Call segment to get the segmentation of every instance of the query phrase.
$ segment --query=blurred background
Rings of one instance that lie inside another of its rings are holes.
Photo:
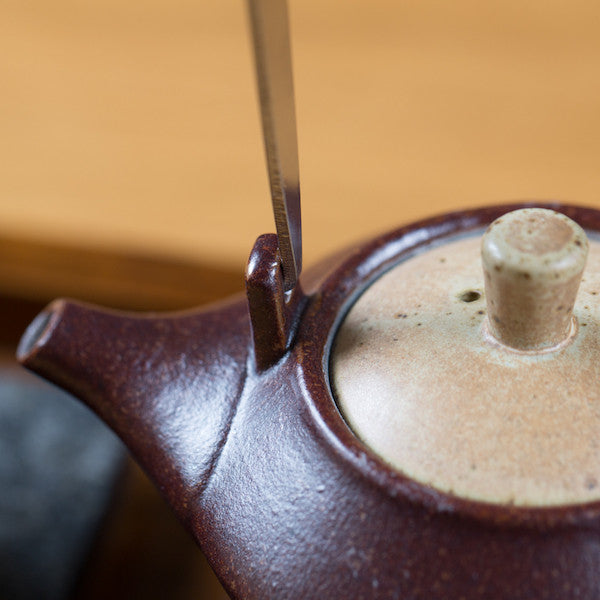
[[[0,418],[1,445],[10,464],[0,466],[0,533],[1,551],[0,598],[51,597],[222,598],[222,593],[202,558],[143,475],[125,455],[118,442],[72,401],[18,371],[12,358],[19,335],[38,310],[53,297],[66,295],[126,309],[178,309],[210,301],[242,289],[244,264],[255,238],[273,228],[244,2],[237,0],[132,0],[6,0],[0,3]],[[553,199],[600,208],[600,4],[588,1],[479,1],[291,0],[290,9],[295,74],[306,267],[339,247],[422,217],[450,210],[519,199]],[[70,534],[42,543],[61,513],[73,514],[72,502],[80,512]],[[94,440],[84,469],[75,459],[87,455],[75,430]],[[85,487],[90,493],[84,498],[68,491]],[[26,515],[36,513],[36,526],[26,525]]]

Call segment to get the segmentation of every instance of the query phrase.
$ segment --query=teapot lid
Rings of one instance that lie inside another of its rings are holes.
[[[338,406],[349,426],[364,443],[406,476],[442,491],[473,500],[532,507],[583,503],[600,500],[600,329],[600,241],[588,241],[582,228],[562,214],[539,208],[514,211],[496,220],[482,237],[467,236],[428,249],[400,263],[369,286],[350,309],[335,337],[331,358],[331,381]]]

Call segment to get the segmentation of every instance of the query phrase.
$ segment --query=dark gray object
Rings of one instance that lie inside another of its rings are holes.
[[[99,525],[107,510],[116,479],[120,471],[124,454],[120,441],[86,409],[72,400],[67,394],[8,363],[0,363],[0,596],[1,600],[62,599],[69,595],[87,558]]]

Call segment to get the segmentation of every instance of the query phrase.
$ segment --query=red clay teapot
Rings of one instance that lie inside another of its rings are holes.
[[[459,212],[413,224],[347,251],[302,275],[302,286],[285,293],[276,235],[260,236],[249,258],[246,295],[188,313],[136,315],[114,312],[63,300],[51,304],[30,326],[17,353],[25,366],[78,396],[122,438],[203,549],[231,597],[248,599],[285,598],[486,598],[600,598],[600,497],[598,487],[598,352],[597,283],[599,212],[590,209],[548,204],[544,206],[569,216],[591,235],[589,264],[574,307],[564,286],[581,277],[587,243],[576,227],[563,232],[562,216],[541,210],[542,242],[529,243],[540,229],[528,213],[505,225],[516,263],[493,238],[482,271],[477,249],[480,236],[490,223],[519,205]],[[368,430],[373,421],[381,427],[382,410],[394,445],[407,451],[396,456]],[[368,308],[370,290],[396,276],[384,293],[385,310]],[[536,311],[543,295],[536,282],[548,275],[543,320]],[[514,318],[515,277],[526,319]],[[351,407],[353,392],[376,418]],[[509,303],[504,313],[489,302],[495,298]],[[541,265],[542,276],[527,262],[532,255]],[[558,338],[548,340],[547,321]]]

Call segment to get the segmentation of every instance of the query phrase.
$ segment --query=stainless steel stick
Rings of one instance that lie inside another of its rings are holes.
[[[263,130],[272,202],[283,270],[285,290],[290,290],[295,286],[301,270],[302,256],[300,194],[296,123],[287,4],[286,0],[248,0],[258,82]]]

